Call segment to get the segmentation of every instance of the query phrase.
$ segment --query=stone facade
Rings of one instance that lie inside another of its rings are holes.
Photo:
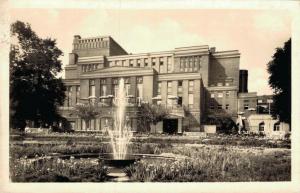
[[[76,131],[104,131],[106,127],[112,123],[113,115],[109,100],[114,100],[116,85],[119,78],[124,78],[128,92],[128,113],[133,129],[138,131],[138,118],[137,116],[140,103],[160,104],[165,106],[170,109],[170,116],[166,121],[161,123],[161,132],[168,132],[165,127],[168,123],[173,124],[177,132],[192,131],[200,131],[200,126],[205,117],[209,114],[220,112],[236,117],[238,110],[239,84],[239,69],[240,53],[236,50],[217,52],[214,47],[210,48],[206,45],[176,48],[170,51],[143,53],[145,54],[129,54],[116,42],[109,36],[105,36],[90,38],[82,38],[78,35],[74,36],[72,53],[69,54],[69,63],[65,68],[65,78],[64,82],[67,86],[66,99],[64,106],[60,108],[62,115],[69,120]],[[100,100],[103,105],[103,109],[104,113],[95,120],[91,121],[90,128],[86,128],[85,124],[71,111],[76,104],[87,100],[92,96]]]

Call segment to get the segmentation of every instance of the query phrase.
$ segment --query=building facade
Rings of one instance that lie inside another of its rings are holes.
[[[69,63],[65,68],[65,77],[64,82],[67,88],[64,106],[60,108],[61,114],[67,118],[75,131],[104,131],[108,126],[112,126],[113,118],[113,110],[112,101],[117,98],[118,81],[123,78],[125,82],[126,94],[128,98],[127,113],[133,130],[138,131],[139,127],[138,122],[138,113],[140,104],[145,103],[162,105],[169,109],[170,115],[158,125],[161,125],[157,132],[169,132],[180,133],[186,131],[200,131],[200,127],[204,119],[207,115],[219,113],[224,113],[236,118],[238,110],[238,97],[240,97],[240,91],[245,91],[247,84],[247,80],[241,78],[239,66],[240,64],[240,54],[238,50],[234,50],[217,52],[215,48],[206,45],[200,46],[182,47],[169,51],[144,53],[140,54],[129,54],[115,41],[109,36],[102,36],[91,38],[82,38],[78,35],[74,36],[72,53],[69,54]],[[82,120],[75,115],[74,110],[74,106],[78,103],[83,103],[93,98],[99,100],[103,112],[96,119],[91,121],[88,128]],[[239,83],[241,79],[244,85],[242,87]],[[241,73],[245,74],[245,70]]]

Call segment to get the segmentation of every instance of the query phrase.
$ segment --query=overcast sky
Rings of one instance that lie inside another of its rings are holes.
[[[190,9],[183,10],[149,9],[145,10],[141,9],[44,9],[27,9],[19,8],[11,10],[11,21],[19,20],[30,23],[34,31],[41,37],[49,37],[57,39],[58,46],[64,53],[62,60],[65,66],[68,62],[68,53],[71,53],[73,36],[78,34],[83,38],[92,36],[107,35],[112,36],[128,53],[140,53],[158,51],[172,50],[176,47],[199,45],[208,45],[211,47],[216,47],[217,51],[228,50],[239,50],[241,54],[240,68],[249,70],[248,87],[249,92],[258,92],[258,94],[271,94],[272,92],[268,85],[268,74],[266,70],[266,65],[275,51],[275,47],[281,47],[291,36],[291,16],[288,11],[282,10],[240,10],[218,9],[220,10]]]

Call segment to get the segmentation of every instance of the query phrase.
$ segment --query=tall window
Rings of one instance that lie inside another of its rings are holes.
[[[140,59],[138,59],[137,62],[137,66],[140,67],[141,63]]]
[[[89,83],[89,96],[95,96],[95,80],[90,80]]]
[[[129,66],[132,67],[133,67],[133,60],[129,60]]]
[[[130,84],[130,78],[126,78],[124,79],[125,87],[126,96],[130,95],[130,87],[131,89]]]
[[[194,102],[194,95],[193,94],[189,94],[188,97],[189,101],[188,99],[188,104],[189,108],[193,108]]]
[[[218,92],[218,98],[222,98],[223,96],[223,92]]]
[[[148,67],[148,58],[145,58],[144,61],[144,66],[147,67]]]
[[[172,72],[172,66],[171,61],[171,57],[167,57],[167,70],[168,74],[170,72]]]
[[[80,86],[76,86],[76,104],[79,102],[80,98]]]
[[[152,58],[152,66],[155,66],[156,62],[155,63],[155,58]]]
[[[229,110],[229,104],[226,104],[225,109],[228,110]]]
[[[173,82],[169,81],[167,83],[167,93],[170,94],[172,93],[172,83]]]
[[[265,124],[266,123],[263,122],[259,123],[259,130],[260,132],[264,131],[264,128]]]
[[[182,88],[183,82],[184,81],[180,80],[178,82],[178,90],[177,90],[179,94],[182,93]]]
[[[112,85],[113,83],[112,88],[112,93],[115,98],[119,97],[117,96],[118,92],[118,78],[114,78],[112,81]]]
[[[72,106],[72,86],[68,86],[67,89],[67,105],[68,107]]]
[[[158,82],[157,93],[157,95],[160,95],[161,93],[161,82]]]
[[[164,58],[159,58],[159,65],[162,66],[164,64],[163,59]]]
[[[101,79],[100,82],[100,96],[107,96],[107,90],[106,79]]]
[[[189,92],[191,92],[191,94],[194,90],[194,81],[189,81]]]
[[[228,91],[226,91],[226,97],[229,97],[230,96],[230,92]]]
[[[280,131],[280,123],[278,122],[277,121],[274,125],[273,130],[276,131]]]
[[[137,97],[141,99],[143,98],[143,77],[137,77]]]

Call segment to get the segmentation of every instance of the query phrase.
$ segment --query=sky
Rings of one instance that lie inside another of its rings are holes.
[[[201,45],[208,45],[211,47],[216,47],[216,51],[231,50],[237,50],[241,53],[240,64],[240,69],[248,69],[248,92],[256,92],[260,95],[265,94],[272,94],[272,90],[268,87],[268,80],[267,63],[271,60],[276,48],[281,47],[291,36],[291,15],[287,10],[281,9],[171,9],[122,9],[114,8],[110,9],[54,8],[15,8],[10,10],[10,22],[17,20],[30,23],[32,28],[42,38],[50,37],[57,40],[57,46],[64,52],[64,56],[61,58],[64,65],[68,64],[68,55],[72,50],[73,35],[79,35],[83,38],[104,35],[110,35],[129,53],[143,53],[148,52],[172,50],[177,47]]]

